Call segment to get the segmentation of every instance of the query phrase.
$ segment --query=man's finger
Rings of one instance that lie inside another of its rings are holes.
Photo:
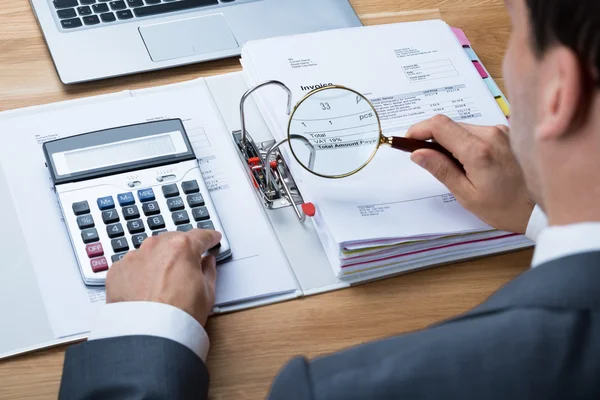
[[[455,163],[442,153],[428,149],[420,149],[411,154],[411,160],[426,170],[430,173],[450,190],[455,195],[464,193],[472,184],[464,173]]]
[[[508,126],[500,124],[495,126],[507,135],[510,133],[510,128]]]
[[[428,140],[433,139],[453,154],[460,162],[464,164],[468,161],[474,143],[481,140],[463,127],[446,116],[440,115],[414,125],[406,132],[406,137],[419,140]]]
[[[216,283],[217,276],[216,261],[214,256],[210,255],[202,258],[202,269],[207,285],[214,290]]]
[[[214,247],[219,243],[222,238],[222,236],[220,232],[213,230],[194,229],[186,233],[195,243],[195,247],[199,252],[201,254]]]

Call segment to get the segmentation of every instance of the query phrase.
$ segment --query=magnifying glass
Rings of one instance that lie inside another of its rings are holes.
[[[387,137],[383,136],[380,118],[372,103],[360,93],[342,86],[329,86],[314,90],[305,96],[296,106],[290,118],[288,128],[288,140],[293,155],[303,168],[316,175],[325,178],[342,178],[350,176],[360,171],[372,160],[380,146],[388,145],[395,149],[411,152],[421,149],[430,149],[443,153],[460,165],[450,152],[437,143],[397,137]]]

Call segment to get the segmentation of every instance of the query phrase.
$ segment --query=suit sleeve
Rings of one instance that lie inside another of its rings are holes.
[[[154,336],[124,336],[114,338],[89,341],[69,348],[66,353],[62,379],[59,395],[59,399],[76,399],[80,400],[95,399],[187,399],[204,400],[208,397],[209,376],[205,364],[195,353],[185,346],[172,340]]]

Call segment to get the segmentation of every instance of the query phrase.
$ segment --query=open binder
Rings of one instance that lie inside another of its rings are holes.
[[[339,279],[332,269],[314,225],[304,214],[301,206],[305,201],[294,183],[294,177],[285,164],[285,157],[273,148],[275,140],[252,98],[242,72],[238,72],[162,87],[126,92],[0,113],[0,134],[12,147],[0,152],[0,191],[11,195],[0,197],[0,212],[14,231],[1,234],[0,247],[9,258],[2,266],[3,279],[0,300],[3,324],[0,345],[0,359],[46,347],[86,339],[96,307],[103,303],[104,291],[83,287],[64,226],[56,209],[55,201],[46,187],[39,187],[40,196],[32,200],[22,182],[43,186],[47,173],[43,164],[31,155],[43,142],[63,134],[73,134],[125,124],[141,118],[148,120],[181,116],[188,132],[192,132],[201,154],[197,154],[214,201],[231,241],[235,259],[236,243],[250,242],[259,247],[271,242],[275,246],[267,250],[261,248],[255,251],[264,262],[238,260],[239,264],[220,266],[214,313],[231,312],[349,287],[370,281],[435,266],[441,263],[408,263],[404,266]],[[257,182],[250,158],[264,159],[268,152],[283,163],[275,191],[265,192]],[[460,43],[490,89],[490,94],[508,114],[508,103],[479,60],[462,32],[455,30]],[[225,186],[236,187],[245,197],[247,215],[236,214],[239,210],[231,210]],[[482,249],[469,254],[469,258],[516,250],[531,245],[524,242],[497,250]],[[247,131],[251,140],[251,150],[242,151],[241,100]],[[29,213],[34,205],[48,214],[44,226],[36,225]],[[179,112],[201,108],[196,119],[183,115],[172,115],[167,109],[176,105]],[[206,146],[221,147],[218,154],[203,153]],[[445,259],[443,263],[466,260],[463,255]],[[239,228],[245,221],[254,221],[255,225]],[[44,253],[46,244],[51,247],[50,254]],[[228,177],[222,180],[218,174],[224,174]]]

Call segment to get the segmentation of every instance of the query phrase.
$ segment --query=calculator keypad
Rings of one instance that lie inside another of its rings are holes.
[[[78,227],[83,230],[84,229],[92,228],[95,226],[93,218],[91,215],[87,214],[88,215],[83,215],[78,217],[77,220]]]
[[[119,238],[117,239],[113,239],[111,242],[112,247],[114,252],[117,253],[123,252],[129,250],[129,246],[128,242],[126,238]]]
[[[97,204],[100,210],[106,210],[115,208],[114,198],[111,196],[101,198],[97,199]]]
[[[110,239],[119,237],[124,236],[124,231],[123,227],[121,223],[115,223],[117,224],[109,225],[107,227],[107,233]]]
[[[169,211],[175,211],[182,210],[185,208],[185,204],[180,196],[175,198],[172,198],[167,200],[167,205],[169,209]]]
[[[132,205],[132,206],[123,207],[122,210],[123,215],[126,220],[136,219],[140,217],[139,209],[136,205]]]
[[[90,210],[89,205],[87,201],[81,201],[83,202],[78,202],[73,204],[72,207],[73,211],[77,216],[90,213]]]
[[[76,219],[85,251],[82,256],[87,255],[93,274],[107,271],[111,265],[121,260],[128,252],[140,248],[149,236],[156,236],[172,230],[186,232],[196,229],[215,229],[204,197],[197,180],[187,180],[178,184],[174,183],[130,192],[115,193],[89,201],[78,201],[71,204],[72,212]],[[101,219],[99,227],[94,218]]]
[[[188,224],[190,222],[189,215],[186,210],[181,210],[183,211],[177,211],[172,213],[172,217],[175,224],[176,225]]]
[[[149,226],[151,230],[155,230],[165,228],[165,223],[164,219],[161,214],[156,216],[152,217],[151,217],[147,219],[148,225]]]
[[[92,229],[87,229],[82,231],[81,233],[82,239],[85,244],[93,243],[99,241],[99,236],[97,230],[94,228],[90,228]]]
[[[151,216],[155,215],[160,214],[160,208],[157,202],[156,201],[152,201],[143,204],[142,208],[145,216]]]
[[[104,223],[107,224],[112,224],[120,221],[119,215],[115,209],[111,209],[113,210],[107,210],[102,212],[102,218]]]
[[[119,205],[122,207],[131,205],[135,204],[135,199],[133,195],[133,193],[129,192],[127,193],[120,194],[116,197],[118,197]]]
[[[130,234],[136,234],[141,233],[145,231],[145,228],[143,223],[141,219],[137,219],[137,220],[130,221],[127,223],[127,227]]]

